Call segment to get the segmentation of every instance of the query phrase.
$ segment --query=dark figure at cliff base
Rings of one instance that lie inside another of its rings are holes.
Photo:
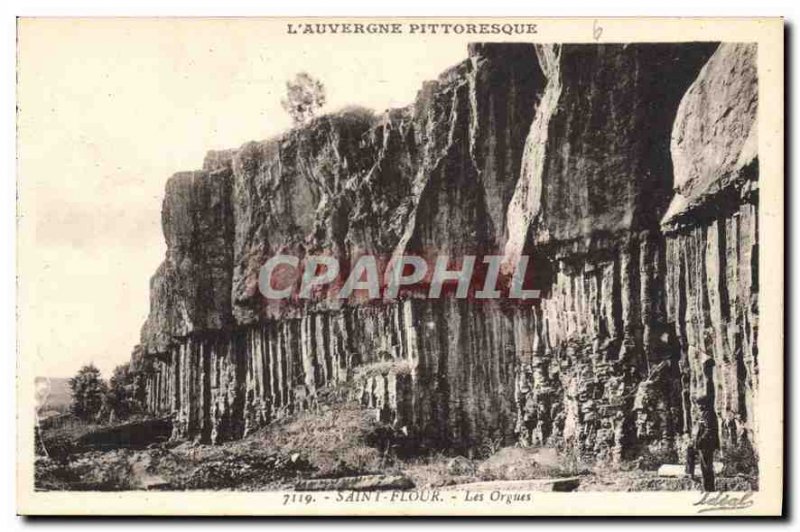
[[[715,491],[715,484],[713,464],[714,453],[719,447],[719,442],[717,422],[716,416],[713,409],[713,405],[708,395],[698,399],[699,415],[698,423],[694,441],[694,448],[698,454],[703,482],[703,491],[708,492]]]

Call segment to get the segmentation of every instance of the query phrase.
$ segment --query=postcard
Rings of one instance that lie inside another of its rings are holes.
[[[780,515],[783,507],[784,28],[782,19],[615,18],[22,18],[18,19],[18,513],[29,515],[662,515],[729,516]]]

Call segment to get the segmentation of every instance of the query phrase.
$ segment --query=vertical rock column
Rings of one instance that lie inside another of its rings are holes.
[[[505,249],[509,262],[520,254],[532,255],[544,296],[533,314],[541,319],[536,326],[537,340],[530,367],[521,366],[518,382],[518,415],[523,443],[566,443],[588,456],[617,460],[643,446],[673,448],[676,429],[672,422],[676,393],[669,384],[677,374],[679,350],[665,323],[664,294],[664,245],[658,223],[669,202],[671,185],[670,133],[681,99],[717,45],[638,44],[634,45],[568,45],[541,47],[538,54],[549,81],[530,132],[521,174],[508,216],[514,218]]]
[[[751,447],[757,427],[754,409],[758,389],[758,220],[757,91],[756,44],[722,44],[682,100],[673,131],[671,149],[675,171],[674,196],[661,224],[667,239],[667,312],[679,338],[682,352],[684,391],[684,428],[689,434],[697,415],[696,398],[708,395],[713,401],[724,451]]]

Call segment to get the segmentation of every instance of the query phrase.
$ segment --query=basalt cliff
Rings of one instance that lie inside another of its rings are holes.
[[[173,417],[173,437],[212,443],[239,438],[286,415],[313,407],[320,391],[347,384],[366,408],[432,447],[468,448],[489,440],[526,445],[572,445],[588,456],[620,461],[648,450],[679,452],[692,430],[700,395],[712,398],[724,451],[752,444],[757,425],[754,408],[758,378],[758,163],[756,133],[757,89],[755,44],[673,44],[579,45],[472,44],[467,59],[423,86],[412,105],[377,115],[357,108],[323,116],[272,139],[208,154],[200,169],[171,176],[161,210],[167,255],[150,282],[151,308],[133,357],[136,367],[147,374],[147,408]],[[524,302],[408,298],[377,302],[319,300],[285,307],[268,304],[258,290],[259,267],[273,254],[332,254],[345,264],[364,254],[386,257],[432,252],[453,256],[469,253],[502,255],[509,263],[528,255],[539,299]]]

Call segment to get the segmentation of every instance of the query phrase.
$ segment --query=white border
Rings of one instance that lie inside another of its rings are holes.
[[[230,0],[226,2],[158,0],[142,0],[125,5],[100,0],[69,2],[62,0],[11,0],[0,6],[3,16],[0,20],[1,46],[0,67],[5,83],[0,84],[0,111],[3,124],[0,143],[4,173],[7,177],[0,186],[2,206],[0,220],[0,239],[5,247],[0,257],[0,285],[5,300],[0,310],[0,334],[9,352],[6,359],[3,418],[6,438],[2,438],[2,461],[4,482],[2,492],[4,524],[17,528],[27,523],[13,517],[15,510],[15,461],[16,401],[12,379],[15,374],[16,353],[15,338],[15,194],[15,95],[15,15],[105,16],[112,15],[138,16],[273,15],[457,15],[612,16],[752,16],[786,16],[790,23],[797,20],[797,2],[782,2],[778,0],[760,0],[756,2],[702,2],[683,0],[646,4],[640,1],[623,1],[611,0],[589,3],[573,0],[521,3],[508,0],[496,0],[480,3],[452,2],[439,6],[430,1],[408,0],[396,3],[344,1],[336,2],[297,0],[281,5],[267,6],[244,0]],[[791,232],[791,249],[797,249],[800,238],[794,209],[800,202],[800,189],[795,184],[787,201],[787,227]],[[798,330],[800,319],[796,313],[790,313],[791,323],[787,323],[787,331]],[[681,523],[682,527],[708,527],[709,522]],[[796,136],[786,150],[797,153],[798,143]],[[794,492],[789,490],[787,504],[796,508]],[[792,292],[792,309],[800,289],[795,282]],[[793,381],[797,382],[799,364],[791,365]],[[788,51],[793,72],[797,67],[797,58]],[[787,343],[786,350],[790,356],[795,354],[794,344]],[[797,442],[796,424],[792,424],[792,442]],[[794,111],[786,123],[787,129],[793,123]],[[796,393],[785,398],[794,405]],[[411,523],[398,522],[390,526],[407,526]],[[795,478],[797,459],[791,475]],[[788,175],[793,175],[792,167],[786,169]],[[356,523],[339,523],[350,527]],[[528,523],[521,526],[541,526]],[[268,526],[282,526],[277,522]],[[618,526],[619,522],[605,525]]]

